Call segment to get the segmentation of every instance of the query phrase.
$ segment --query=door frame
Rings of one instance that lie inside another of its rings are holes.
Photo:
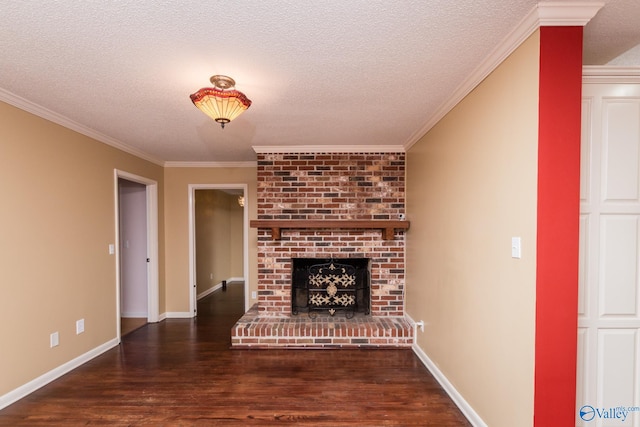
[[[245,202],[243,210],[243,268],[244,290],[244,300],[245,312],[249,307],[249,288],[248,243],[249,207],[251,202],[248,196],[248,184],[188,184],[189,225],[189,299],[190,305],[189,309],[192,317],[197,316],[197,295],[196,272],[196,250],[195,246],[196,242],[195,231],[195,190],[242,190]]]
[[[159,321],[159,271],[158,238],[158,186],[157,181],[114,168],[115,230],[116,283],[116,306],[117,340],[121,341],[121,314],[120,291],[121,283],[120,242],[119,197],[118,184],[119,178],[145,185],[146,189],[147,250],[147,322],[154,323]]]

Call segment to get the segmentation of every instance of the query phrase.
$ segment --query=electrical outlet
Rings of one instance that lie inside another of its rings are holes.
[[[84,319],[81,319],[76,321],[76,333],[77,335],[84,332],[85,327],[84,323]]]
[[[57,332],[55,332],[50,335],[50,349],[59,345],[59,333]]]
[[[257,299],[257,293],[256,291],[252,291],[251,295],[252,299]]]

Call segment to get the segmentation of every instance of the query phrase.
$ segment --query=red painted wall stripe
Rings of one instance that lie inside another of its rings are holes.
[[[575,426],[578,276],[580,156],[582,68],[582,27],[540,27],[539,133],[538,172],[536,329],[535,368],[534,427]]]

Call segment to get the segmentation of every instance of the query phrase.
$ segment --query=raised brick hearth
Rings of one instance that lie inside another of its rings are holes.
[[[412,346],[414,332],[404,317],[405,240],[404,230],[396,230],[392,239],[384,239],[380,229],[288,229],[284,226],[277,241],[273,238],[270,229],[258,228],[258,302],[232,329],[232,346],[237,347],[261,347]],[[259,153],[258,158],[258,220],[303,220],[397,220],[405,211],[405,153],[277,154]],[[293,258],[370,258],[371,315],[358,314],[352,320],[339,313],[334,316],[322,314],[315,319],[310,319],[307,313],[291,315],[291,275]]]
[[[232,344],[234,348],[328,348],[351,347],[410,347],[413,342],[413,332],[408,322],[401,317],[382,316],[367,316],[360,314],[351,319],[338,315],[332,317],[328,314],[320,315],[314,319],[310,319],[306,314],[280,318],[259,316],[256,304],[247,312],[233,328]]]

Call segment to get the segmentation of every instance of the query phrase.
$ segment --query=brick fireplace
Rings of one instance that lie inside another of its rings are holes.
[[[404,319],[405,240],[404,231],[409,225],[400,220],[405,211],[405,153],[302,153],[296,154],[258,153],[258,180],[257,219],[251,224],[258,229],[258,302],[232,329],[232,343],[234,347],[406,346],[413,343],[412,330]],[[305,313],[292,316],[292,260],[306,258],[329,259],[366,258],[370,262],[370,315],[360,314],[349,320],[339,313],[334,316],[327,313],[312,319]]]

